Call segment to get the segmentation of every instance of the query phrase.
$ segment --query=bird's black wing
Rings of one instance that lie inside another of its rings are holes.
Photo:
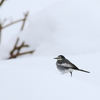
[[[77,67],[75,67],[77,66],[72,63],[70,63],[72,67],[72,69],[74,69],[78,70],[80,68]]]
[[[78,68],[72,63],[67,59],[62,59],[64,60],[59,60],[57,61],[57,65],[67,68],[70,68],[78,70]]]

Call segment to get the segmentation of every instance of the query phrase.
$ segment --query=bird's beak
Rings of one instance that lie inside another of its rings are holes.
[[[53,59],[62,60],[61,58],[57,57],[56,57]]]
[[[59,59],[59,57],[55,57],[54,59]]]

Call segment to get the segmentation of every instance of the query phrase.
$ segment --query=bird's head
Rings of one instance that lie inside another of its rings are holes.
[[[62,60],[66,58],[62,55],[60,55],[57,57],[53,59]]]

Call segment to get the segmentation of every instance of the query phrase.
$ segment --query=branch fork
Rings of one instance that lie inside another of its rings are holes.
[[[19,46],[17,46],[17,45],[19,41],[19,37],[16,41],[15,45],[11,52],[10,53],[10,57],[7,59],[17,58],[17,57],[22,55],[29,54],[30,53],[31,55],[34,51],[34,50],[21,53],[20,52],[21,49],[25,47],[29,47],[29,45],[26,45],[25,42],[21,42],[23,43]],[[14,53],[16,50],[17,52],[14,54]]]

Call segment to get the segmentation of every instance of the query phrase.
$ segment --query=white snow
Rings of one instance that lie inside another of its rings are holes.
[[[22,32],[17,32],[20,24],[18,24],[12,27],[12,26],[8,29],[3,30],[2,44],[0,46],[0,100],[68,100],[100,100],[100,77],[99,79],[100,73],[99,69],[100,63],[100,14],[100,0],[64,0],[66,1],[60,0],[32,0],[28,1],[22,0],[18,2],[18,0],[11,0],[3,4],[5,5],[1,7],[0,14],[1,18],[0,19],[8,15],[8,14],[16,19],[22,17],[20,13],[25,12],[28,8],[31,13],[28,18],[25,28]],[[69,72],[63,75],[57,70],[56,65],[56,59],[52,59],[60,54],[63,55],[72,62],[78,67],[85,70],[90,71],[90,73],[86,73],[78,71],[73,71],[72,78]],[[31,55],[27,55],[21,56],[16,59],[8,60],[3,60],[9,57],[9,53],[15,43],[15,42],[18,37],[20,38],[19,45],[23,41],[31,47],[20,50],[22,52],[32,50],[36,51]]]
[[[35,57],[19,59],[15,60],[3,61],[0,62],[0,80],[1,78],[0,85],[0,91],[1,97],[0,95],[0,100],[8,100],[6,99],[13,100],[33,100],[33,99],[37,100],[41,99],[46,100],[46,99],[51,100],[55,100],[55,99],[59,100],[63,99],[64,100],[68,99],[71,100],[75,99],[78,100],[82,99],[80,100],[95,100],[93,99],[99,100],[100,98],[100,94],[99,96],[100,90],[100,78],[97,76],[100,76],[100,74],[98,70],[100,68],[95,68],[93,67],[95,66],[90,63],[92,62],[96,63],[96,61],[92,58],[91,58],[91,62],[88,60],[89,61],[87,64],[87,59],[89,59],[90,59],[90,55],[86,55],[81,57],[82,56],[69,57],[74,63],[79,64],[78,67],[89,70],[91,73],[89,74],[81,72],[75,71],[74,70],[72,78],[70,74],[61,75],[56,68],[55,61],[56,60],[51,57]],[[99,62],[97,65],[100,64]],[[85,64],[84,62],[85,60]]]

